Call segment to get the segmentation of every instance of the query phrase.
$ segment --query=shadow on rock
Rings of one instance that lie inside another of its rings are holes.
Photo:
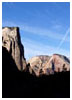
[[[31,98],[29,97],[34,98],[32,97],[37,98],[39,97],[44,98],[69,98],[70,96],[70,72],[66,72],[56,73],[54,75],[46,76],[37,77],[32,75],[27,72],[21,72],[18,70],[16,65],[13,59],[12,58],[12,57],[4,47],[2,49],[2,97],[5,98]]]

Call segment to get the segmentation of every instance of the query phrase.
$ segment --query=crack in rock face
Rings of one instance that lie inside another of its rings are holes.
[[[5,47],[12,56],[19,70],[21,70],[21,71],[26,69],[26,61],[24,55],[24,50],[23,45],[22,45],[20,36],[19,29],[18,27],[4,27],[2,30],[2,46]]]

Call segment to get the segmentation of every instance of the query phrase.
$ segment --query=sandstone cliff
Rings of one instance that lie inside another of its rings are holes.
[[[19,70],[21,70],[21,71],[25,69],[26,67],[26,61],[24,55],[24,50],[23,45],[22,45],[20,36],[19,32],[19,28],[17,27],[4,27],[2,30],[2,46],[5,47],[12,56]]]
[[[24,50],[23,46],[21,42],[21,38],[19,32],[19,28],[17,27],[6,27],[2,29],[2,46],[5,47],[12,56],[18,68],[18,69],[22,71],[23,70],[29,71],[29,73],[34,74],[37,76],[44,75],[54,74],[56,72],[69,71],[70,69],[70,62],[68,58],[62,55],[57,54],[51,55],[53,56],[42,55],[31,58],[27,63],[26,65],[26,61],[24,55]]]
[[[29,64],[28,69],[29,67],[29,72],[32,74],[36,74],[34,75],[38,76],[45,74],[44,75],[54,74],[54,72],[56,72],[69,71],[70,69],[70,62],[68,58],[62,55],[55,54],[51,56],[38,56],[31,58],[28,62],[28,66]]]

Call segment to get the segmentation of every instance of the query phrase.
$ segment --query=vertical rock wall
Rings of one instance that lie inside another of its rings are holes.
[[[19,32],[19,28],[17,27],[4,27],[2,30],[2,46],[6,48],[9,52],[9,54],[10,52],[12,56],[18,68],[18,69],[22,71],[23,70],[25,70],[26,66],[26,61],[24,57],[24,50],[23,45],[22,45],[20,36]]]

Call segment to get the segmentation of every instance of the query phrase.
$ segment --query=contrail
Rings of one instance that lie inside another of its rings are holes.
[[[69,27],[67,31],[66,32],[66,33],[62,39],[62,40],[59,45],[57,49],[58,50],[59,50],[61,46],[64,42],[66,38],[70,31],[70,28]]]

